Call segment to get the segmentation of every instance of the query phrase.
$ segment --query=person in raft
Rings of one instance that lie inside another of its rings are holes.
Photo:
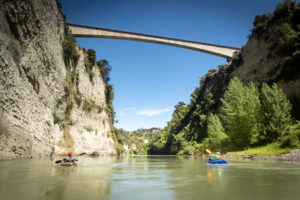
[[[65,162],[73,162],[78,161],[78,159],[72,156],[72,152],[69,152],[68,155],[68,157],[66,157],[62,160]]]
[[[220,152],[218,152],[212,156],[211,160],[222,160],[222,158],[220,154]]]
[[[217,152],[218,159],[221,160],[222,160],[222,158],[220,152]]]

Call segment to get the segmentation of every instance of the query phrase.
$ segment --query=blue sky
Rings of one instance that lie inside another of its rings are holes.
[[[91,48],[96,50],[98,59],[107,59],[112,67],[110,83],[114,85],[115,98],[113,102],[118,122],[114,126],[128,130],[134,130],[139,128],[164,127],[171,118],[174,107],[179,101],[189,103],[191,94],[199,84],[201,78],[209,69],[217,69],[218,65],[227,63],[225,59],[195,51],[163,45],[140,42],[108,39],[76,38],[79,45],[87,49]],[[66,22],[71,23],[141,33],[188,40],[231,46],[239,48],[247,42],[250,31],[253,27],[253,22],[256,15],[266,14],[274,11],[279,0],[186,0],[101,0],[97,1],[67,0],[59,0],[62,4],[62,10],[66,17]]]

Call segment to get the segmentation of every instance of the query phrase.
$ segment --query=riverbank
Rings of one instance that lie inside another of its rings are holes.
[[[246,159],[255,160],[264,160],[281,161],[285,161],[300,162],[300,149],[296,149],[294,150],[293,150],[288,153],[281,155],[278,156],[274,155],[256,155],[258,154],[250,155],[246,154],[242,155],[238,155],[233,153],[229,153],[223,156],[225,159],[230,160],[248,160]]]
[[[295,161],[300,162],[300,148],[298,144],[297,147],[293,148],[280,148],[280,144],[278,143],[274,143],[261,147],[251,148],[244,151],[233,152],[229,152],[223,156],[227,159],[230,160],[239,159],[243,160],[247,159],[256,160],[264,160],[285,161]]]

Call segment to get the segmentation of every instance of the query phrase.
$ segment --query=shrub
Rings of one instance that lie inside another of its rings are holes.
[[[205,76],[208,77],[210,77],[214,75],[217,71],[216,69],[211,69],[213,70],[209,70],[206,74]]]
[[[104,60],[100,60],[96,63],[99,68],[102,78],[105,83],[108,83],[109,79],[110,80],[109,76],[110,70],[111,72],[111,67],[108,62],[109,61],[102,59]]]
[[[87,58],[91,66],[95,65],[96,57],[96,53],[94,49],[88,49],[87,53],[86,51]]]
[[[283,148],[290,147],[296,147],[298,143],[298,138],[295,134],[291,134],[289,135],[283,136],[280,140],[281,145],[279,145]]]
[[[86,71],[89,75],[90,81],[93,82],[93,78],[95,75],[93,71],[93,67],[95,64],[96,57],[96,53],[95,50],[91,49],[88,49],[87,53],[86,51],[85,62],[85,67]]]
[[[241,63],[242,65],[244,61],[243,60],[242,54],[240,49],[239,51],[235,52],[231,60],[232,64],[232,65],[236,67],[241,65]]]
[[[83,103],[83,107],[82,107],[84,111],[89,112],[91,112],[95,107],[96,106],[94,101],[85,99]]]
[[[97,108],[98,113],[100,113],[104,110],[102,106],[96,106]]]
[[[281,147],[285,148],[286,147],[293,147],[297,146],[298,142],[300,139],[300,122],[297,122],[296,124],[288,126],[285,128],[282,135],[283,135],[280,139]]]
[[[88,132],[92,132],[93,130],[94,129],[90,126],[86,126],[84,127]]]
[[[77,44],[75,40],[71,34],[70,34],[67,25],[65,28],[65,32],[64,39],[62,43],[64,55],[64,59],[66,66],[68,66],[70,65],[70,61],[72,61],[76,64],[79,58],[79,55],[76,49]]]
[[[82,98],[80,94],[78,93],[77,92],[74,96],[75,102],[77,105],[78,106],[80,106],[82,101]]]

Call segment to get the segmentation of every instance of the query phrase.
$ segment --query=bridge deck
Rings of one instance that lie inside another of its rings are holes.
[[[231,58],[234,52],[240,49],[237,48],[226,46],[204,43],[193,41],[183,40],[165,37],[150,35],[131,32],[127,32],[118,30],[108,29],[71,24],[67,24],[71,32],[74,37],[79,37],[102,38],[106,38],[126,40],[139,41],[169,45],[198,51],[211,54],[222,57],[227,58]]]

